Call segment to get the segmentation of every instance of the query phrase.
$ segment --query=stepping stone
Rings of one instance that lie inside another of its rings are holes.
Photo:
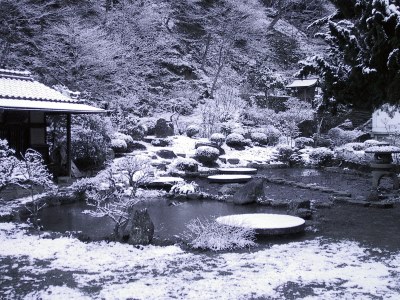
[[[257,169],[253,168],[218,168],[218,171],[223,174],[255,174],[257,173]]]
[[[236,227],[254,229],[258,234],[267,235],[278,235],[296,233],[303,231],[305,227],[305,220],[301,218],[293,216],[288,215],[272,214],[265,214],[262,213],[258,214],[248,214],[230,215],[216,218],[216,222],[220,224]]]
[[[244,175],[240,174],[237,175],[233,174],[223,174],[221,175],[212,175],[207,177],[210,182],[219,183],[243,183],[248,182],[251,178],[252,180],[252,176],[248,175]]]
[[[177,183],[180,182],[184,181],[182,178],[178,177],[159,177],[152,180],[152,181],[144,185],[148,188],[159,189],[168,189],[170,188]]]

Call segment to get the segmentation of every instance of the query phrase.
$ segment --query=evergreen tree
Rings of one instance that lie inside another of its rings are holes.
[[[330,46],[330,51],[324,56],[315,56],[304,61],[302,69],[299,73],[300,76],[305,76],[311,73],[318,73],[322,78],[325,103],[334,104],[334,108],[339,103],[350,104],[357,108],[371,109],[383,103],[400,104],[400,17],[399,0],[332,0],[337,9],[336,14],[314,23],[319,24],[323,21],[327,26],[327,32],[320,34]]]

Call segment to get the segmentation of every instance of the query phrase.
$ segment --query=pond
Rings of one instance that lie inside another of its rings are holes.
[[[398,205],[390,209],[380,209],[336,204],[330,208],[319,208],[314,211],[313,218],[306,223],[306,232],[299,235],[259,239],[260,244],[271,243],[282,243],[293,240],[306,240],[321,237],[336,240],[345,240],[356,241],[367,246],[376,247],[383,247],[389,250],[400,250],[400,240],[397,235],[400,230],[400,209]],[[155,234],[154,243],[159,245],[170,244],[179,239],[186,230],[186,226],[189,221],[196,218],[214,219],[218,217],[233,214],[258,213],[271,213],[286,214],[285,209],[253,204],[242,206],[217,201],[203,200],[174,201],[165,198],[149,201],[144,204],[138,205],[138,208],[147,207],[155,226]],[[95,218],[82,213],[88,207],[83,203],[72,204],[47,208],[40,212],[44,229],[58,232],[79,231],[95,240],[104,238],[112,232],[113,222],[106,218]],[[277,170],[262,170],[259,174],[284,178],[309,183],[314,183],[350,192],[355,196],[366,196],[370,190],[370,181],[368,177],[361,177],[353,175],[303,169],[279,169]],[[329,195],[325,193],[283,185],[271,183],[265,183],[265,191],[268,196],[285,200],[302,199],[329,201]],[[203,191],[215,193],[223,186],[221,184],[209,183],[203,179],[197,180]]]

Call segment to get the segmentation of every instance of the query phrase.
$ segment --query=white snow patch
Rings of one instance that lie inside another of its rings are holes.
[[[91,292],[90,297],[100,299],[123,299],[127,297],[137,299],[164,299],[168,298],[191,299],[217,299],[286,298],[288,290],[284,288],[287,283],[309,288],[313,293],[307,299],[342,299],[345,294],[349,299],[372,298],[398,299],[400,295],[398,284],[400,280],[400,252],[389,253],[382,250],[378,257],[373,254],[379,252],[361,246],[357,243],[348,241],[335,242],[322,239],[318,239],[268,246],[258,251],[246,253],[188,253],[175,246],[162,247],[150,246],[139,248],[123,244],[100,242],[85,243],[73,238],[43,239],[29,235],[17,225],[3,222],[0,226],[0,260],[5,257],[10,257],[16,261],[27,259],[31,262],[25,271],[40,272],[42,280],[46,281],[46,270],[72,271],[77,288],[51,286],[28,296],[46,299],[47,294],[57,295],[52,299],[62,299],[83,298],[88,295],[84,292],[95,286],[100,292]],[[20,295],[21,291],[16,288],[9,293],[22,298],[28,295]],[[48,261],[50,265],[36,264],[38,259]]]

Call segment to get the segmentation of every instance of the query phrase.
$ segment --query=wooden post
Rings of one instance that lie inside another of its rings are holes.
[[[71,177],[71,114],[69,113],[67,113],[67,125],[66,123],[67,131],[67,147],[66,151],[67,159],[67,176],[70,177]]]

